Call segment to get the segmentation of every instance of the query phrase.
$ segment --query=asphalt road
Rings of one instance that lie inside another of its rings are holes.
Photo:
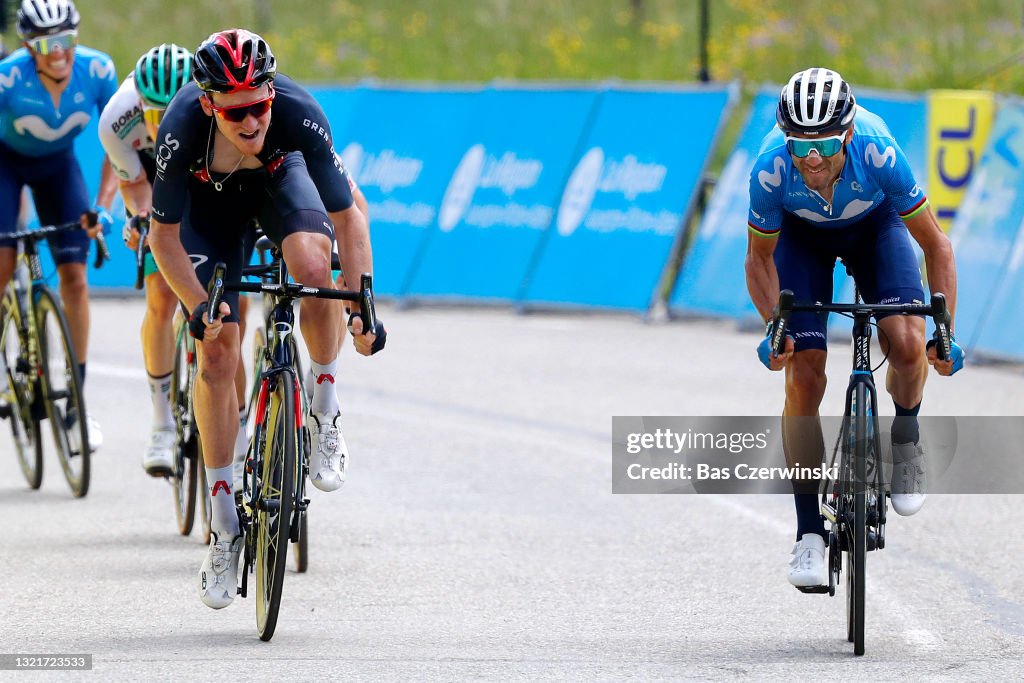
[[[41,491],[28,492],[15,463],[7,427],[0,428],[0,514],[5,523],[0,561],[0,653],[93,653],[93,673],[67,673],[66,678],[179,679],[235,677],[372,680],[697,678],[702,679],[1016,679],[1024,666],[1024,604],[1015,513],[1024,496],[933,496],[919,515],[889,523],[886,550],[869,555],[867,655],[856,659],[845,637],[845,599],[797,593],[785,580],[794,527],[791,499],[785,496],[611,495],[611,415],[770,415],[781,409],[782,378],[761,368],[753,352],[758,338],[717,323],[642,324],[628,316],[518,315],[498,310],[426,309],[380,311],[390,327],[387,352],[367,360],[346,349],[339,383],[352,462],[346,488],[333,494],[311,491],[309,573],[288,575],[277,634],[269,644],[256,637],[254,599],[238,599],[226,610],[211,611],[197,599],[193,582],[205,549],[196,538],[176,535],[169,485],[146,477],[140,466],[150,415],[138,341],[142,302],[105,300],[95,305],[87,397],[107,439],[94,460],[93,486],[86,500],[73,500],[51,456]],[[1024,407],[1024,375],[1018,368],[974,366],[952,379],[931,377],[923,413],[936,415],[1013,415]],[[843,346],[834,348],[825,412],[838,414],[850,356]]]

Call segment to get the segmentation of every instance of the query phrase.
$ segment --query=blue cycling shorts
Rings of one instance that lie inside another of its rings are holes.
[[[40,222],[44,226],[78,221],[82,213],[92,207],[81,169],[72,149],[39,157],[23,156],[0,143],[0,247],[13,247],[14,243],[3,236],[16,231],[22,190],[26,185],[30,187]],[[67,263],[83,263],[87,261],[90,240],[84,230],[60,233],[48,240],[54,261],[59,265]]]
[[[837,259],[841,259],[852,272],[862,298],[868,303],[923,303],[924,295],[920,270],[909,232],[891,204],[885,201],[856,223],[847,227],[824,229],[813,225],[789,213],[785,213],[774,255],[781,289],[793,290],[796,302],[831,302],[833,298],[833,274]],[[826,349],[827,313],[793,313],[789,323],[789,333],[795,338],[795,350]]]

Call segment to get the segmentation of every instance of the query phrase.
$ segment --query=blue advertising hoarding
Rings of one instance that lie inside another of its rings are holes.
[[[735,85],[688,88],[617,88],[607,91],[563,193],[552,225],[548,230],[534,270],[530,274],[521,300],[528,305],[584,305],[645,311],[649,306],[684,218],[695,199],[707,159],[735,93]]]
[[[1014,100],[1001,103],[989,144],[956,217],[951,233],[957,264],[958,287],[956,329],[958,340],[972,350],[1002,357],[1024,358],[1024,326],[1021,321],[1020,293],[1024,284],[1024,240],[1020,237],[1024,228],[1024,102]]]
[[[374,260],[374,288],[377,293],[391,295],[401,294],[429,232],[436,224],[438,210],[447,185],[459,162],[472,126],[479,91],[474,89],[439,91],[433,89],[399,88],[365,88],[360,96],[358,107],[352,116],[343,147],[337,150],[367,199],[369,209]]]
[[[492,87],[476,98],[470,118],[457,140],[447,139],[440,141],[449,153],[456,150],[461,156],[441,200],[437,222],[402,294],[416,298],[431,297],[511,301],[516,297],[537,245],[552,216],[569,169],[598,98],[596,90]]]

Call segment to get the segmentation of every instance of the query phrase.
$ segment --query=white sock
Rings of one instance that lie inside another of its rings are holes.
[[[153,428],[172,430],[175,426],[170,397],[171,391],[171,373],[161,377],[155,377],[147,374],[150,387],[153,415]]]
[[[322,365],[312,361],[310,363],[312,373],[314,378],[312,399],[310,409],[310,413],[326,413],[332,415],[341,411],[335,385],[337,362],[336,358],[329,363]]]
[[[211,529],[217,533],[221,540],[228,540],[239,533],[239,526],[232,488],[233,475],[232,465],[219,468],[206,468],[212,514]]]
[[[242,408],[239,412],[239,429],[235,444],[234,455],[236,460],[242,458],[247,453],[249,444],[246,429],[246,410]]]

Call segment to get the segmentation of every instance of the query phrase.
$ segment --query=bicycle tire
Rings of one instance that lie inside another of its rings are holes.
[[[187,342],[187,327],[182,323],[176,331],[176,342],[171,377],[171,401],[175,424],[176,439],[172,483],[176,520],[179,533],[184,536],[189,535],[194,525],[197,499],[198,451],[194,417],[191,413],[189,353]]]
[[[855,432],[854,483],[853,500],[854,504],[853,541],[850,578],[852,585],[852,639],[855,655],[863,655],[865,650],[865,606],[867,541],[866,496],[866,470],[868,439],[868,422],[871,418],[866,385],[859,382],[855,390],[856,402],[856,410],[853,415]]]
[[[298,514],[297,536],[292,543],[293,568],[296,573],[305,573],[308,569],[308,510],[302,510]],[[308,440],[308,428],[304,428],[299,443],[301,447],[297,454],[296,462],[295,497],[296,503],[304,497],[304,487],[308,464],[309,445]],[[297,345],[294,340],[294,336],[289,336],[292,354],[292,368],[298,387],[298,393],[301,404],[300,409],[303,415],[308,415],[308,398],[305,385],[305,376],[302,362]]]
[[[91,466],[91,449],[88,438],[87,414],[81,388],[78,359],[72,346],[68,325],[61,306],[51,291],[44,286],[37,286],[34,291],[40,350],[40,366],[44,385],[43,397],[59,460],[66,479],[74,497],[81,498],[88,494]]]
[[[31,372],[26,341],[20,332],[21,320],[14,297],[9,291],[5,296],[0,311],[0,349],[5,370],[6,390],[0,397],[0,401],[5,406],[19,467],[30,489],[35,490],[41,486],[43,474],[43,464],[40,421],[33,416],[34,397],[39,388],[34,379],[36,373]]]
[[[260,474],[257,485],[253,532],[257,534],[255,563],[257,610],[257,629],[261,640],[268,641],[272,638],[277,625],[289,543],[297,444],[296,443],[295,404],[297,385],[290,370],[285,369],[264,381],[269,382],[266,407],[261,426],[260,460],[256,466]]]

